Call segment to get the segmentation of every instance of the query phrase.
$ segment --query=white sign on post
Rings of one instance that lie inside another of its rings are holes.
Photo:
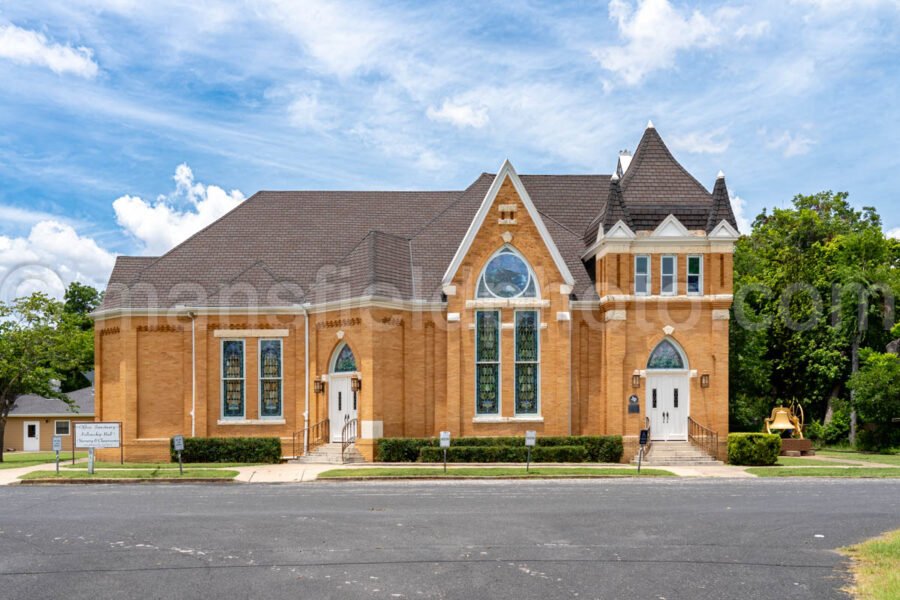
[[[451,433],[448,431],[440,431],[440,448],[450,448],[450,441]]]
[[[52,451],[58,452],[62,451],[62,440],[61,436],[53,436],[52,441]]]
[[[177,452],[184,451],[184,436],[178,435],[173,437],[174,450]]]
[[[120,423],[99,423],[79,423],[75,424],[75,446],[81,448],[116,448],[120,447]]]
[[[536,445],[536,431],[526,431],[525,436],[525,445],[528,447],[532,447]]]

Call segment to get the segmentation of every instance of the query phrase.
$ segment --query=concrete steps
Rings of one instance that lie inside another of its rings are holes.
[[[652,443],[650,452],[643,457],[642,466],[712,466],[723,465],[723,463],[710,456],[700,449],[685,441],[656,441]],[[638,461],[637,453],[630,464],[636,465]]]
[[[345,460],[342,460],[342,447],[341,443],[328,443],[317,447],[311,451],[308,455],[302,456],[288,462],[302,464],[345,464],[362,463],[366,462],[362,456],[354,446],[349,447],[345,454]]]

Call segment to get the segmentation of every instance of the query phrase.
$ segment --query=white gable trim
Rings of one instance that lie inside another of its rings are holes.
[[[630,229],[624,221],[619,220],[610,228],[609,232],[604,233],[603,239],[624,239],[631,240],[637,237],[635,233]]]
[[[708,237],[712,239],[725,240],[736,240],[740,238],[740,233],[724,219],[709,233]]]
[[[651,234],[651,237],[678,238],[692,237],[686,227],[672,214],[669,214]]]
[[[507,158],[502,165],[490,187],[463,240],[456,252],[442,280],[442,285],[451,285],[454,278],[464,258],[467,254],[477,234],[484,222],[497,195],[503,183],[508,176],[551,255],[558,270],[562,275],[567,285],[574,285],[575,281],[530,197],[512,165]]]

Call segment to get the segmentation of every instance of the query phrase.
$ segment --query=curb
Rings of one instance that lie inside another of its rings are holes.
[[[43,479],[33,479],[21,480],[9,485],[67,485],[90,484],[153,484],[157,483],[178,484],[195,484],[199,483],[208,484],[234,484],[243,482],[237,482],[233,479],[209,478],[182,478],[176,479],[172,478],[140,479],[117,478],[71,479],[54,479],[47,478]]]
[[[412,480],[420,481],[425,480],[437,481],[452,480],[513,480],[572,479],[668,479],[681,478],[673,473],[672,475],[651,475],[647,476],[631,475],[574,475],[496,476],[462,476],[456,475],[436,476],[363,476],[316,478],[315,482],[332,482],[387,481]]]

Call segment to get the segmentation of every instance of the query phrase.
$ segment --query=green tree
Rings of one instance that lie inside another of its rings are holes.
[[[849,380],[849,387],[854,391],[854,402],[861,418],[870,425],[871,439],[865,446],[876,449],[888,447],[897,442],[898,435],[893,426],[892,419],[900,418],[900,357],[894,354],[862,350],[862,368]]]
[[[64,304],[41,293],[36,293],[29,297],[21,298],[9,303],[0,303],[0,463],[3,459],[4,434],[9,412],[20,395],[33,394],[57,398],[67,403],[71,402],[55,385],[54,380],[60,380],[65,372],[84,367],[86,363],[85,338],[92,337],[92,332],[81,330],[79,318],[64,311]]]
[[[823,192],[815,195],[795,197],[791,207],[760,214],[754,222],[751,234],[738,242],[735,254],[735,299],[731,356],[732,424],[758,425],[773,403],[788,403],[795,398],[803,404],[808,417],[830,421],[837,402],[847,399],[846,382],[858,363],[859,349],[867,347],[882,349],[890,337],[883,315],[892,316],[893,293],[897,288],[897,244],[883,235],[879,216],[873,208],[853,209],[846,193]]]
[[[62,391],[67,392],[83,388],[91,384],[84,374],[84,371],[93,369],[94,361],[93,321],[89,314],[99,307],[103,299],[103,294],[91,286],[76,282],[72,282],[67,288],[64,295],[64,311],[70,315],[81,331],[90,333],[79,338],[84,358],[78,366],[61,374],[61,385]]]

